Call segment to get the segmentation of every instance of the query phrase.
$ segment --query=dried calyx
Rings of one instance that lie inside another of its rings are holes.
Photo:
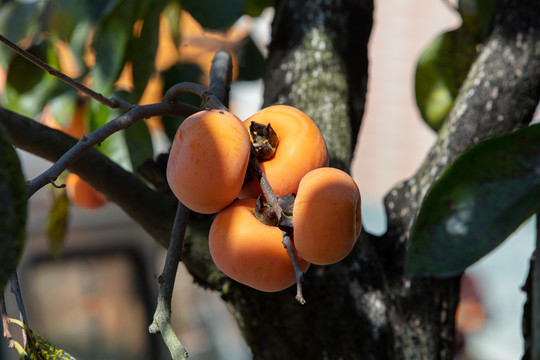
[[[263,223],[270,226],[277,226],[283,231],[290,233],[292,233],[293,227],[292,216],[292,212],[295,196],[293,194],[282,197],[276,197],[281,208],[281,216],[278,218],[272,206],[263,202],[263,196],[259,196],[257,200],[254,212],[254,216]]]
[[[271,124],[265,125],[252,121],[249,127],[249,131],[252,139],[253,144],[257,154],[256,158],[260,161],[268,160],[273,157],[276,151],[279,141],[278,137],[276,133],[271,126]]]

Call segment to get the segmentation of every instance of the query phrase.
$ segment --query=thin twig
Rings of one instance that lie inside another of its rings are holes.
[[[9,322],[6,308],[5,304],[4,295],[0,296],[0,309],[2,318],[3,330],[3,335],[8,341],[10,349],[14,347],[14,339],[10,331],[9,326]]]
[[[139,106],[135,105],[128,112],[121,116],[112,120],[96,130],[87,135],[83,136],[76,144],[60,157],[51,167],[29,182],[28,187],[28,196],[30,197],[37,191],[49,183],[54,182],[63,171],[80,157],[85,151],[102,142],[111,135],[132,125],[135,121],[146,118],[158,115],[183,115],[190,114],[198,109],[183,103],[169,103],[164,102],[160,103]]]
[[[186,359],[188,355],[186,351],[175,334],[171,322],[171,302],[178,265],[181,260],[181,254],[185,231],[190,211],[179,201],[177,212],[165,263],[163,271],[158,280],[160,285],[156,310],[153,318],[153,322],[149,327],[149,331],[153,334],[160,333],[172,356],[173,360],[182,359]]]
[[[14,51],[47,72],[51,75],[57,77],[57,78],[101,103],[111,108],[119,108],[127,111],[131,106],[123,100],[115,98],[108,98],[99,93],[96,92],[58,70],[52,67],[40,59],[31,54],[0,34],[0,40]]]
[[[297,290],[296,299],[303,306],[306,302],[303,296],[302,287],[302,283],[303,273],[300,268],[298,262],[296,255],[294,252],[290,236],[287,232],[283,231],[283,244],[287,250],[292,262],[296,277]]]
[[[14,293],[21,321],[27,326],[29,326],[24,304],[18,278],[17,272],[13,272],[10,277],[11,288],[13,293]],[[27,334],[23,329],[22,333],[23,345],[26,346],[27,342]]]

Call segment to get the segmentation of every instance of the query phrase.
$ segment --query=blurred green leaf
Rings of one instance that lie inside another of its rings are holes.
[[[54,195],[52,206],[46,223],[45,232],[48,239],[51,252],[55,258],[60,258],[62,254],[62,247],[65,241],[65,235],[69,220],[69,207],[70,203],[65,189],[57,189],[53,190],[53,197]]]
[[[462,26],[458,29],[441,34],[424,50],[418,61],[415,76],[415,90],[416,102],[423,119],[431,128],[437,131],[441,126],[447,115],[476,55],[476,48],[477,42],[474,35],[466,27]]]
[[[64,39],[69,38],[74,29],[80,21],[90,20],[90,11],[91,5],[88,0],[80,0],[76,1],[68,0],[57,0],[49,2],[47,11],[49,15],[47,19],[48,21],[48,32],[58,38]]]
[[[218,30],[227,30],[242,14],[244,4],[244,0],[230,0],[226,1],[220,0],[208,0],[204,1],[196,0],[182,0],[181,4],[184,10],[188,11],[203,27]]]
[[[273,7],[275,5],[275,1],[273,0],[244,0],[244,12],[245,14],[250,16],[255,17],[259,16],[263,10],[269,7]]]
[[[96,62],[95,67],[91,70],[91,74],[93,81],[93,89],[99,92],[108,93],[112,92],[112,86],[119,76],[123,67],[124,63],[127,45],[129,40],[132,35],[135,10],[135,5],[133,1],[125,1],[119,3],[114,9],[99,25],[93,39],[92,46],[96,53]]]
[[[476,30],[476,34],[480,42],[488,32],[496,7],[496,0],[460,0],[458,3],[458,10],[466,27]]]
[[[143,120],[136,122],[124,131],[125,141],[129,152],[132,168],[136,169],[145,161],[153,157],[153,149],[151,137],[147,126]]]
[[[161,74],[164,81],[164,85],[163,87],[165,91],[177,83],[184,81],[198,83],[200,77],[203,73],[199,66],[192,64],[177,64]],[[182,118],[167,116],[163,116],[163,124],[168,137],[172,140],[179,126],[183,120]],[[199,107],[201,106],[201,99],[197,95],[187,93],[181,95],[178,99],[186,103]]]
[[[415,93],[417,105],[424,121],[435,131],[439,129],[453,105],[456,96],[476,56],[478,44],[482,43],[487,33],[495,10],[496,0],[459,0],[457,9],[462,19],[462,24],[458,29],[441,34],[424,50],[419,59],[416,70],[415,79]]]
[[[21,167],[18,155],[13,146],[5,129],[0,124],[0,288],[3,289],[10,275],[15,271],[24,248],[27,211],[27,201],[26,182]]]
[[[0,7],[0,33],[11,41],[17,43],[27,37],[31,39],[35,37],[39,32],[40,23],[38,20],[42,13],[46,4],[44,1],[12,1]],[[14,55],[13,51],[3,44],[0,47],[0,65],[6,68],[10,58]]]
[[[171,31],[174,43],[179,45],[180,41],[179,23],[181,11],[182,9],[180,5],[179,1],[173,1],[169,1],[167,5],[164,10],[164,14],[169,24]]]
[[[469,266],[491,251],[510,235],[515,229],[533,214],[540,209],[540,123],[506,135],[482,141],[456,159],[433,185],[427,194],[411,230],[406,263],[408,276],[425,276],[448,277],[460,274]]]
[[[90,8],[90,15],[94,23],[99,23],[104,19],[110,16],[122,1],[123,0],[89,0]],[[132,3],[132,0],[129,0],[125,3]]]
[[[132,38],[128,47],[127,59],[133,63],[133,78],[134,88],[138,98],[141,96],[145,88],[150,77],[155,72],[155,58],[159,41],[159,29],[160,15],[165,3],[162,0],[152,4],[142,19],[144,21],[141,33],[138,38]]]
[[[238,80],[242,81],[243,80],[247,81],[256,80],[262,78],[265,68],[266,63],[265,59],[261,53],[259,49],[253,41],[251,37],[247,37],[247,42],[238,53],[239,73]]]
[[[132,171],[131,160],[124,135],[124,131],[114,133],[103,142],[97,146],[97,150],[104,154],[128,171]],[[107,122],[120,115],[117,110],[113,110],[104,105],[94,102],[90,102],[87,108],[87,115],[89,132],[93,131],[104,125]]]
[[[8,67],[7,76],[7,82],[16,90],[20,93],[24,93],[34,88],[44,76],[45,71],[23,57],[17,54],[11,60]],[[46,41],[41,42],[33,45],[26,50],[31,54],[42,60],[47,61],[48,48],[50,47],[50,43]]]

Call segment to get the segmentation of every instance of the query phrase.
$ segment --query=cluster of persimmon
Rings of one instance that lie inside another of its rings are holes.
[[[329,167],[329,159],[325,140],[315,123],[300,110],[286,105],[275,105],[263,109],[243,122],[230,112],[219,110],[203,110],[185,119],[176,132],[172,145],[167,166],[167,180],[175,196],[187,207],[195,212],[207,214],[217,213],[210,228],[209,245],[211,256],[217,267],[230,278],[261,291],[280,291],[294,284],[297,278],[291,260],[295,257],[303,274],[311,264],[326,265],[338,262],[349,254],[359,236],[361,228],[361,196],[355,181],[346,173],[338,169]],[[281,217],[286,218],[292,226],[284,228],[267,200],[268,193],[263,191],[257,171],[264,177],[281,205]],[[294,256],[290,257],[283,244],[284,231],[291,238]],[[254,177],[253,164],[258,164]]]

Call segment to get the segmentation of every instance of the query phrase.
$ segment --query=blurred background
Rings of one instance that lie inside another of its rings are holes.
[[[28,244],[19,274],[31,326],[36,332],[81,359],[165,359],[170,357],[159,336],[149,336],[147,329],[153,315],[157,285],[156,280],[162,268],[166,252],[114,205],[110,203],[94,211],[72,206],[70,212],[70,225],[62,259],[53,261],[43,230],[52,200],[50,189],[41,189],[31,200]],[[421,164],[426,153],[434,142],[435,134],[421,119],[414,100],[414,73],[417,61],[424,48],[440,33],[459,27],[459,16],[443,1],[421,0],[377,0],[375,4],[375,19],[370,46],[370,75],[366,111],[351,171],[363,194],[363,222],[367,231],[378,234],[385,232],[385,218],[382,199],[396,183],[411,176]],[[525,281],[534,240],[534,223],[530,221],[497,249],[469,269],[463,285],[463,300],[458,321],[463,347],[458,359],[495,360],[520,359],[522,353],[521,314],[525,297],[520,289]],[[251,358],[234,321],[217,294],[205,291],[192,284],[190,276],[181,265],[177,278],[173,303],[173,323],[180,339],[193,359],[247,359]],[[231,92],[231,111],[244,120],[261,108],[263,87],[262,80],[235,82]],[[268,8],[258,19],[244,19],[237,24],[236,31],[247,33],[262,50],[268,42],[273,10]],[[33,178],[51,164],[33,155],[23,153],[23,165],[27,178]],[[16,352],[7,348],[3,339],[0,358],[17,359]],[[212,36],[195,27],[192,44]],[[6,291],[9,314],[16,314],[12,298]]]

